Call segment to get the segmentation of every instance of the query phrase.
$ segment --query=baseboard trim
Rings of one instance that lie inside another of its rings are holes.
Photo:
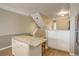
[[[10,46],[12,45],[5,47],[0,49],[0,51],[7,49],[13,46]]]
[[[52,49],[59,50],[64,52],[68,52],[69,54],[69,51],[67,51],[55,48],[49,47],[47,47]]]

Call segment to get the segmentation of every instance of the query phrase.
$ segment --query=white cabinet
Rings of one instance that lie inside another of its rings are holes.
[[[28,57],[29,53],[29,45],[26,44],[22,42],[12,39],[12,51],[13,55],[22,56],[23,54],[23,56],[27,55]]]
[[[41,52],[42,48],[41,50],[41,45],[37,46],[38,47],[33,47],[25,43],[18,40],[12,39],[12,54],[16,56],[41,56],[42,54],[42,50]]]
[[[57,48],[56,44],[57,42],[57,37],[55,36],[57,36],[55,31],[48,31],[48,47],[55,48]]]
[[[53,31],[49,30],[47,36],[48,34],[48,47],[59,49],[65,51],[69,51],[69,45],[70,35],[70,31]]]

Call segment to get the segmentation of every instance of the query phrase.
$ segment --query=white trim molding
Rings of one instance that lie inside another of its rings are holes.
[[[6,6],[2,4],[0,4],[0,8],[5,10],[9,11],[22,15],[26,16],[30,16],[30,14],[23,12],[17,10],[10,7]]]
[[[0,48],[0,51],[7,49],[13,46],[6,46],[8,47]]]

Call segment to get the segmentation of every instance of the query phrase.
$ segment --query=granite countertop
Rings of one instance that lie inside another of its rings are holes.
[[[26,35],[22,35],[18,36],[15,36],[11,38],[21,41],[30,45],[33,47],[35,47],[41,44],[46,41],[47,41],[47,39],[35,37]]]

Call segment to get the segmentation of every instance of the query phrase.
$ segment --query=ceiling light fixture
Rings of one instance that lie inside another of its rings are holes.
[[[56,15],[63,16],[69,13],[69,11],[61,11]]]
[[[65,16],[63,13],[61,16]]]

